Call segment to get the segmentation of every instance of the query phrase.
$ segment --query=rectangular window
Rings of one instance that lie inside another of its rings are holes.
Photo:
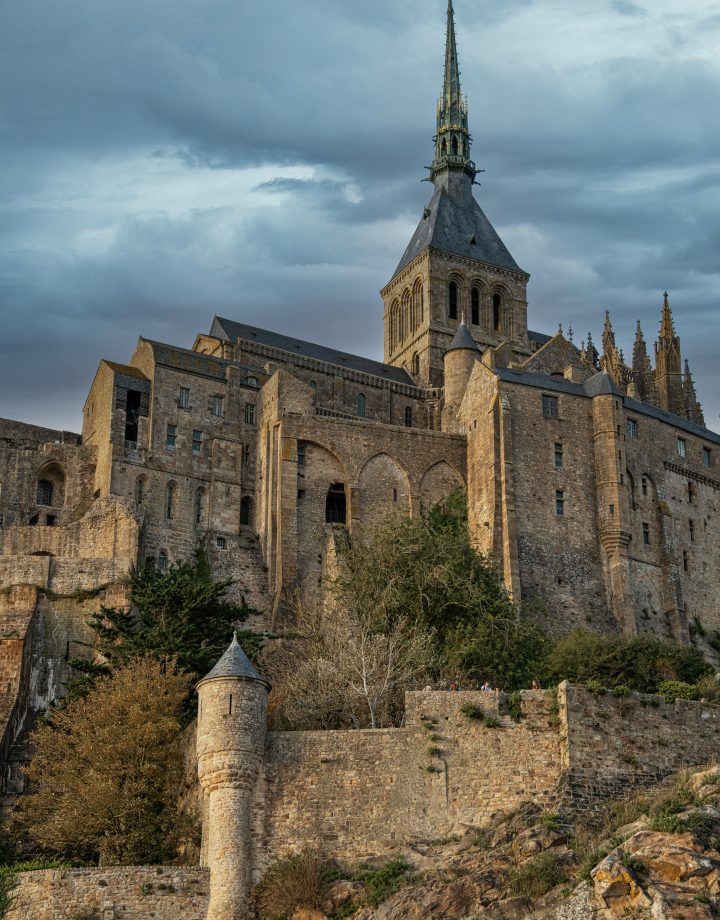
[[[635,419],[627,419],[627,434],[628,438],[633,439],[637,438],[638,424]]]
[[[250,445],[246,444],[243,448],[243,460],[246,465],[250,463]]]
[[[542,404],[543,416],[546,418],[558,418],[558,397],[547,395],[542,395]]]
[[[694,542],[695,538],[695,527],[694,522],[691,518],[689,521],[689,530],[690,538],[691,542]]]
[[[704,447],[703,450],[703,465],[709,468],[711,465],[711,449]]]
[[[644,545],[650,545],[650,530],[649,523],[643,522],[642,526],[643,542]]]
[[[564,516],[564,501],[565,503],[564,493],[562,490],[556,490],[556,516]]]
[[[563,444],[560,442],[556,442],[554,446],[554,459],[555,467],[559,469],[563,467]]]
[[[255,404],[250,403],[246,403],[244,411],[244,420],[246,424],[251,425],[255,425]]]
[[[222,417],[224,413],[224,397],[215,394],[212,398],[212,414],[218,417]]]
[[[679,457],[684,458],[686,457],[686,439],[679,437],[677,439],[677,453]]]
[[[304,466],[306,461],[306,448],[304,444],[298,444],[297,449],[297,460],[298,466]]]
[[[643,477],[641,481],[641,485],[642,493],[643,497],[648,495],[648,483],[647,478]]]
[[[225,549],[226,547],[226,541],[225,537],[219,536],[216,539],[216,544],[219,549]]]
[[[177,426],[173,424],[167,424],[166,446],[167,450],[174,450],[176,446],[177,432]]]
[[[192,453],[198,456],[201,454],[202,444],[202,430],[193,430],[192,439]]]
[[[179,390],[178,405],[180,409],[189,409],[190,393],[189,388],[180,386]]]

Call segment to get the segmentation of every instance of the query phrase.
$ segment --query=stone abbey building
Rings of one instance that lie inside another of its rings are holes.
[[[625,363],[606,317],[601,355],[589,338],[579,350],[559,332],[551,337],[528,329],[527,275],[515,261],[475,199],[466,101],[461,95],[452,3],[448,11],[445,68],[431,173],[434,192],[392,277],[383,289],[384,363],[216,316],[189,349],[141,338],[127,364],[102,359],[85,402],[80,435],[0,420],[0,765],[30,708],[43,708],[67,676],[67,661],[86,637],[87,613],[99,604],[122,601],[128,569],[150,556],[161,569],[187,556],[204,539],[217,573],[234,577],[271,624],[285,591],[298,584],[314,590],[322,582],[326,553],[338,525],[359,535],[393,512],[417,515],[458,486],[467,488],[472,533],[478,548],[494,557],[514,598],[541,602],[554,629],[583,626],[629,633],[649,631],[687,644],[691,627],[709,634],[720,627],[720,437],[707,429],[665,294],[653,362],[639,325],[631,363]],[[5,766],[5,785],[12,785],[12,766]]]

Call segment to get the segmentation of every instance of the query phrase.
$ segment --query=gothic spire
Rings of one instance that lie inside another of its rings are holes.
[[[657,394],[654,374],[639,320],[637,320],[636,335],[633,349],[632,370],[632,378],[638,398],[644,402],[657,405]]]
[[[437,107],[437,131],[435,139],[435,156],[432,164],[430,178],[434,182],[439,175],[448,171],[465,173],[473,182],[476,174],[475,165],[470,158],[471,137],[469,133],[467,103],[461,93],[459,64],[458,59],[453,6],[452,0],[448,0],[445,62],[442,94]]]
[[[656,368],[655,373],[658,398],[660,407],[681,416],[685,415],[685,402],[683,394],[682,368],[680,340],[676,333],[669,303],[669,298],[667,290],[664,294],[659,337],[655,347]]]
[[[661,317],[660,338],[668,342],[677,337],[676,334],[672,314],[669,303],[669,296],[666,290],[663,296],[663,307]]]
[[[684,374],[683,389],[685,416],[690,420],[701,426],[705,426],[704,416],[702,410],[700,402],[698,401],[692,377],[687,359],[684,364]]]

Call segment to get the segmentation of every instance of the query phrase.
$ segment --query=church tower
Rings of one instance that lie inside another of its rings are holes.
[[[520,269],[473,196],[472,189],[477,171],[470,154],[471,144],[467,102],[461,92],[453,7],[448,1],[444,76],[442,94],[438,104],[434,159],[429,169],[434,191],[416,230],[389,284],[380,292],[384,302],[385,362],[406,369],[421,386],[443,386],[443,354],[449,348],[464,314],[471,336],[482,350],[508,341],[520,359],[530,354],[527,326],[526,285],[530,275]]]

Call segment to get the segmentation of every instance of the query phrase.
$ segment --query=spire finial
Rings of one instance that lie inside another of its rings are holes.
[[[568,330],[568,340],[572,343],[573,343],[574,337],[574,332],[571,321]]]

